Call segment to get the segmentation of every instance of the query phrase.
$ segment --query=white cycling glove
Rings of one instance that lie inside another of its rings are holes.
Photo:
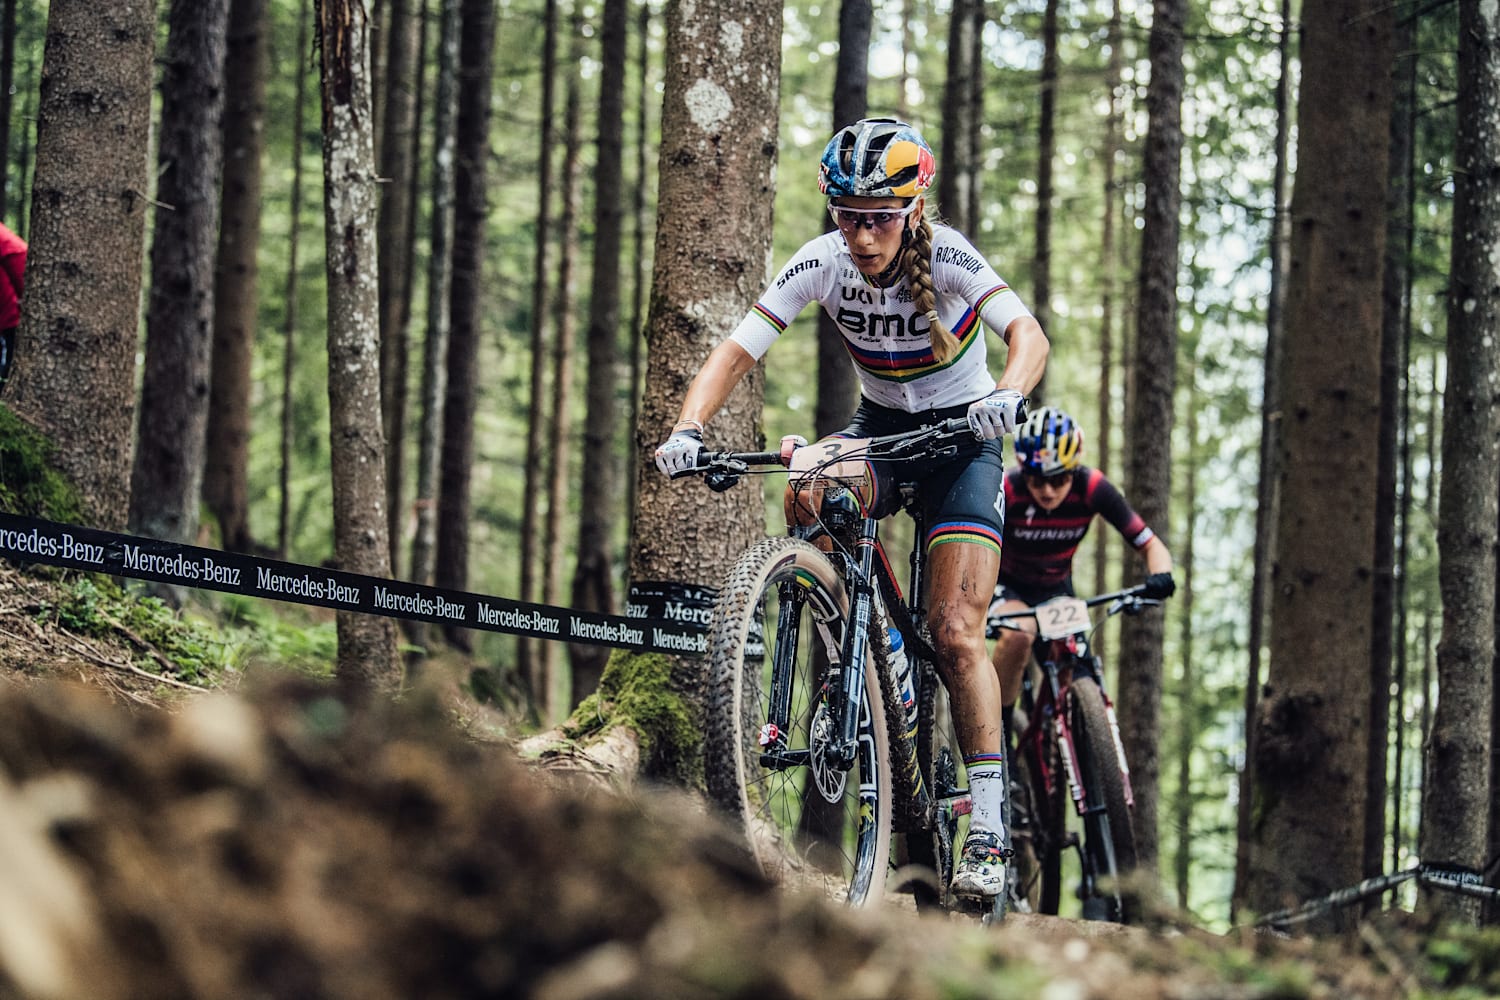
[[[676,431],[655,450],[655,461],[658,468],[663,474],[670,477],[690,471],[696,467],[698,455],[702,447],[702,433],[692,428]]]
[[[1018,390],[998,388],[987,396],[970,404],[967,415],[967,420],[976,437],[992,439],[1012,433],[1018,424],[1020,412],[1024,405],[1024,397]]]

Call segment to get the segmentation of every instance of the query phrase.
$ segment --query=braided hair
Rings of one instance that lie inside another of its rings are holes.
[[[914,304],[927,316],[934,359],[941,364],[949,362],[958,354],[960,345],[956,336],[942,324],[937,311],[935,292],[931,271],[933,228],[927,218],[923,217],[915,228],[907,230],[909,237],[905,242],[902,262],[909,283]]]

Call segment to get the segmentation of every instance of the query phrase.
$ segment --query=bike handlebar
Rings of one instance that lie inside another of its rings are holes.
[[[1091,608],[1105,604],[1111,604],[1104,617],[1109,617],[1122,611],[1135,611],[1164,604],[1161,599],[1144,596],[1147,588],[1145,584],[1138,584],[1128,588],[1095,596],[1084,600],[1085,607]],[[986,636],[993,639],[1001,628],[1017,631],[1026,631],[1014,622],[1027,618],[1035,618],[1037,612],[1035,607],[986,616]]]
[[[966,418],[956,417],[901,433],[864,439],[865,449],[860,458],[876,461],[906,459],[921,454],[924,448],[972,431]],[[789,459],[779,451],[744,452],[714,451],[699,451],[695,468],[673,474],[673,480],[693,475],[718,474],[737,477],[756,469],[771,468],[786,469]]]

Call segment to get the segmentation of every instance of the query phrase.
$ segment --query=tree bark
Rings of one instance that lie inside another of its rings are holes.
[[[1051,304],[1052,204],[1054,195],[1053,162],[1055,151],[1055,126],[1058,73],[1058,0],[1046,0],[1043,17],[1042,41],[1043,51],[1039,83],[1038,115],[1037,208],[1034,223],[1034,251],[1032,263],[1032,290],[1030,308],[1044,331],[1053,331]],[[1046,400],[1046,373],[1030,394],[1034,406]]]
[[[601,66],[594,218],[594,252],[587,340],[587,391],[579,495],[589,499],[580,505],[578,543],[571,602],[574,609],[613,613],[616,607],[614,579],[617,529],[621,521],[619,453],[621,446],[617,416],[622,384],[619,367],[621,242],[623,209],[623,135],[626,64],[627,0],[605,0],[601,24]],[[609,654],[606,647],[577,645],[570,646],[571,709],[596,689]]]
[[[731,561],[764,527],[763,493],[749,482],[722,494],[710,493],[697,481],[669,481],[654,468],[651,449],[667,436],[689,382],[707,356],[747,312],[767,280],[772,220],[772,180],[776,161],[782,12],[780,6],[761,0],[732,0],[711,6],[673,1],[668,8],[657,238],[648,332],[648,368],[642,415],[634,447],[638,505],[629,566],[635,587],[659,582],[716,587]],[[711,423],[706,438],[719,447],[755,446],[763,440],[760,421],[765,380],[759,365],[746,376]],[[675,659],[670,686],[701,714],[702,663],[695,658]]]
[[[1129,496],[1140,514],[1163,538],[1169,537],[1172,458],[1170,437],[1161,430],[1172,427],[1177,363],[1177,291],[1182,137],[1181,108],[1184,81],[1182,32],[1186,14],[1186,0],[1155,0],[1149,44],[1151,71],[1147,92],[1149,122],[1145,150],[1145,198],[1138,299],[1134,390],[1127,422],[1133,442],[1128,463]],[[1134,821],[1138,857],[1143,866],[1154,867],[1158,856],[1158,823],[1164,622],[1161,614],[1127,617],[1121,629],[1121,651],[1116,679],[1121,730],[1135,796]]]
[[[1479,871],[1486,861],[1492,756],[1490,744],[1495,652],[1496,525],[1500,522],[1500,279],[1493,256],[1500,241],[1500,137],[1495,130],[1500,114],[1500,15],[1478,3],[1460,4],[1458,67],[1458,120],[1448,312],[1447,361],[1438,531],[1439,579],[1443,610],[1437,661],[1439,695],[1427,752],[1420,856],[1427,862],[1451,862]],[[1422,902],[1447,918],[1476,920],[1479,908],[1466,897],[1426,890]]]
[[[248,475],[253,351],[258,323],[258,268],[268,40],[265,0],[231,0],[225,68],[225,103],[223,124],[224,166],[221,221],[215,271],[211,393],[206,439],[203,500],[218,524],[221,545],[230,551],[247,552],[253,547],[248,522]],[[293,63],[301,83],[300,51]]]
[[[538,570],[542,552],[542,503],[544,478],[546,378],[549,353],[547,336],[551,230],[551,201],[553,193],[553,123],[555,104],[558,0],[545,0],[538,166],[538,205],[534,251],[531,309],[530,394],[521,534],[517,547],[520,558],[520,600],[536,601],[539,589]],[[529,683],[537,671],[538,642],[525,636],[517,638],[517,663],[520,676]]]
[[[381,182],[379,186],[378,253],[381,399],[386,453],[386,511],[391,570],[399,572],[404,510],[405,431],[408,405],[408,347],[411,310],[412,244],[415,236],[410,223],[417,80],[420,73],[419,22],[411,7],[422,0],[390,0],[383,26],[387,29],[379,158]]]
[[[872,28],[873,8],[870,0],[843,0],[840,7],[839,48],[833,95],[833,130],[838,129],[866,117],[868,112],[868,53]],[[814,436],[821,438],[846,426],[859,401],[858,380],[842,337],[830,315],[820,309],[817,318],[817,393],[814,415]],[[824,229],[833,229],[831,217],[825,223]]]
[[[379,302],[376,281],[376,182],[368,69],[369,27],[364,0],[317,0],[321,64],[328,300],[328,359],[335,560],[341,570],[378,577],[390,576],[381,409]],[[342,686],[357,694],[400,689],[401,679],[394,622],[384,617],[339,611],[337,675]]]
[[[496,0],[462,0],[455,166],[455,204],[450,329],[439,482],[436,585],[450,589],[467,590],[471,476],[474,450],[474,417],[477,391],[484,222],[487,216],[486,163],[488,155]],[[472,645],[468,630],[449,625],[443,632],[448,642],[465,651]]]
[[[1266,344],[1264,352],[1254,549],[1249,604],[1247,678],[1244,691],[1246,754],[1238,785],[1235,885],[1231,902],[1232,915],[1244,900],[1249,875],[1256,729],[1271,570],[1276,541],[1279,500],[1279,435],[1282,424],[1280,379],[1290,232],[1288,197],[1290,126],[1289,98],[1293,25],[1290,0],[1281,0],[1281,30],[1278,40],[1279,66],[1275,99],[1276,114],[1275,157],[1272,186],[1273,216],[1269,248],[1270,278],[1266,317]]]
[[[937,177],[937,209],[951,226],[969,235],[973,234],[972,219],[968,218],[969,186],[973,179],[972,165],[965,161],[969,148],[968,137],[973,131],[971,94],[974,12],[978,0],[954,0],[949,19],[947,66],[942,113],[941,157]]]
[[[432,583],[436,543],[437,497],[450,324],[452,273],[452,234],[454,218],[454,177],[456,88],[460,19],[459,0],[441,0],[431,184],[432,217],[428,252],[426,330],[423,361],[421,426],[416,494],[417,523],[412,547],[410,579],[420,584]],[[424,643],[428,627],[415,630]]]
[[[228,0],[173,0],[162,84],[162,110],[158,148],[158,190],[151,256],[151,282],[137,444],[131,483],[130,524],[133,531],[156,538],[195,543],[198,528],[210,386],[214,306],[213,276],[222,166],[222,119]],[[162,588],[163,594],[177,594],[176,588]]]
[[[575,6],[571,24],[563,131],[562,210],[557,226],[560,243],[556,294],[553,301],[555,333],[552,345],[552,386],[548,423],[548,501],[543,533],[543,600],[553,606],[562,604],[563,565],[566,557],[564,517],[568,503],[574,432],[573,422],[574,366],[576,331],[576,275],[580,235],[578,221],[582,182],[581,67],[583,56],[583,17]],[[546,642],[534,664],[537,668],[530,681],[534,708],[544,723],[559,719],[560,653],[558,643]]]
[[[148,190],[148,144],[155,31],[154,3],[144,0],[100,4],[90,0],[51,0],[40,89],[30,248],[17,347],[18,362],[8,387],[8,406],[55,444],[54,464],[78,489],[85,516],[92,526],[119,531],[127,520],[135,395],[134,376]]]
[[[281,464],[279,472],[279,498],[277,552],[279,558],[286,559],[290,548],[290,488],[295,439],[294,380],[297,366],[296,339],[298,324],[299,251],[302,207],[303,153],[306,72],[303,60],[308,54],[308,0],[299,0],[293,116],[292,183],[289,201],[288,257],[284,299],[281,404]]]
[[[1257,715],[1254,807],[1258,814],[1249,860],[1248,903],[1262,913],[1361,881],[1370,695],[1372,568],[1379,387],[1380,288],[1385,232],[1384,207],[1389,136],[1392,9],[1354,0],[1337,0],[1304,9],[1297,187],[1292,202],[1292,232],[1282,387],[1287,399],[1279,446],[1280,503],[1272,593],[1271,661],[1267,689]]]

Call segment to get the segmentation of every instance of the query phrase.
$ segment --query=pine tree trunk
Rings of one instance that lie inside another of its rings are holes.
[[[306,74],[303,61],[308,53],[308,0],[300,0],[296,52],[297,65],[293,117],[292,182],[289,203],[289,228],[284,302],[281,401],[281,464],[279,472],[279,498],[277,552],[279,558],[286,559],[290,548],[290,519],[291,471],[295,449],[294,376],[296,372],[296,336],[298,327],[299,251],[302,203],[304,114]]]
[[[1045,0],[1042,35],[1043,51],[1039,84],[1038,115],[1037,208],[1034,224],[1034,250],[1032,264],[1032,290],[1030,308],[1044,331],[1053,331],[1051,304],[1052,206],[1054,193],[1053,166],[1055,146],[1056,93],[1058,82],[1058,0]],[[1034,405],[1046,400],[1046,374],[1030,394]]]
[[[629,396],[628,411],[624,508],[627,518],[627,552],[635,523],[630,516],[636,505],[636,478],[629,473],[629,442],[635,441],[640,412],[640,398],[645,339],[644,330],[646,279],[646,234],[648,223],[646,208],[646,190],[648,183],[649,85],[651,4],[642,0],[637,9],[637,35],[639,42],[637,61],[637,130],[635,144],[635,182],[633,186],[631,209],[633,223],[632,304],[629,332]]]
[[[7,406],[54,442],[54,464],[79,490],[87,524],[111,530],[123,528],[127,521],[135,392],[134,377],[144,241],[155,29],[154,3],[140,0],[101,4],[91,0],[52,0],[49,7],[38,122],[30,249],[17,348],[18,361],[7,391]]]
[[[369,28],[364,0],[318,0],[319,53],[321,58],[328,305],[328,356],[335,562],[343,571],[379,577],[390,576],[389,543],[385,516],[384,443],[382,434],[376,238],[377,198],[368,72]],[[340,612],[337,618],[338,648],[337,675],[342,685],[354,692],[399,690],[401,682],[394,622],[386,617]]]
[[[1120,201],[1115,166],[1121,143],[1120,91],[1123,71],[1123,57],[1120,51],[1122,19],[1119,0],[1112,1],[1108,32],[1110,52],[1106,73],[1106,86],[1109,100],[1103,156],[1104,177],[1100,269],[1102,284],[1100,331],[1100,363],[1097,408],[1097,425],[1092,441],[1093,458],[1087,460],[1100,468],[1109,469],[1113,420],[1114,334],[1115,302],[1119,281],[1119,269],[1115,223]],[[1094,591],[1101,594],[1107,590],[1108,546],[1103,537],[1094,540]],[[1108,649],[1104,644],[1105,630],[1101,629],[1095,639],[1096,654],[1109,661]]]
[[[1203,399],[1193,391],[1188,400],[1185,465],[1185,530],[1178,563],[1182,580],[1176,601],[1180,624],[1181,672],[1178,687],[1178,754],[1173,828],[1175,835],[1174,864],[1177,907],[1183,913],[1190,912],[1191,847],[1194,840],[1192,822],[1194,800],[1192,777],[1192,750],[1199,738],[1201,722],[1197,704],[1199,681],[1196,672],[1192,611],[1194,600],[1195,520],[1198,491],[1198,411]]]
[[[1385,231],[1384,208],[1389,135],[1392,10],[1353,0],[1337,0],[1303,9],[1302,88],[1298,120],[1298,177],[1292,205],[1292,237],[1281,388],[1286,400],[1279,444],[1280,501],[1272,592],[1271,660],[1265,698],[1259,706],[1255,738],[1255,809],[1258,815],[1249,862],[1248,904],[1261,913],[1357,883],[1362,875],[1370,693],[1372,567],[1379,386],[1380,288]]]
[[[1500,138],[1494,126],[1500,114],[1500,17],[1478,4],[1461,4],[1458,63],[1458,118],[1446,356],[1448,379],[1444,396],[1438,549],[1443,616],[1437,658],[1439,695],[1427,752],[1420,854],[1424,861],[1457,863],[1479,871],[1485,863],[1491,775],[1490,717],[1494,680],[1496,592],[1496,527],[1500,517],[1500,287],[1493,256],[1500,243]],[[1422,902],[1449,918],[1477,919],[1478,907],[1463,896],[1427,891]]]
[[[221,545],[230,551],[247,552],[252,548],[248,519],[248,468],[253,350],[258,322],[258,251],[259,247],[268,37],[265,0],[231,0],[225,69],[224,166],[221,220],[215,272],[211,394],[206,440],[203,499],[218,524]],[[295,63],[300,81],[300,61]]]
[[[1279,63],[1275,102],[1276,110],[1275,160],[1272,185],[1274,212],[1269,250],[1270,278],[1266,319],[1267,333],[1264,353],[1255,536],[1249,606],[1247,679],[1244,690],[1244,720],[1246,736],[1246,756],[1238,784],[1235,886],[1230,907],[1233,914],[1244,900],[1249,873],[1256,728],[1272,558],[1275,551],[1279,501],[1279,436],[1282,423],[1280,380],[1290,226],[1288,195],[1290,124],[1289,97],[1293,24],[1290,0],[1281,0],[1281,30],[1278,41]]]
[[[771,184],[776,160],[782,12],[779,6],[760,0],[729,0],[712,6],[675,1],[668,6],[658,222],[648,335],[649,357],[642,416],[634,444],[638,504],[630,564],[632,586],[650,587],[660,583],[715,587],[737,554],[765,530],[762,491],[750,481],[722,494],[713,494],[696,481],[669,481],[655,469],[651,450],[668,435],[687,385],[709,353],[743,317],[764,287],[772,226]],[[762,442],[763,371],[758,365],[739,385],[710,424],[706,438],[717,447],[752,447]],[[672,686],[695,706],[701,697],[703,664],[694,657],[676,660]],[[735,59],[726,60],[719,46],[729,25],[737,27]]]
[[[0,169],[0,222],[8,217],[8,168],[10,160],[10,138],[13,104],[14,54],[16,35],[16,0],[3,0],[0,10],[0,158],[6,166]]]
[[[838,60],[836,68],[833,98],[833,129],[836,130],[866,117],[868,106],[868,53],[872,28],[873,8],[870,0],[843,0],[840,7]],[[817,317],[817,389],[813,430],[816,438],[821,438],[846,426],[859,401],[859,385],[844,340],[831,316],[821,309]],[[830,217],[824,224],[824,229],[833,229]]]
[[[388,17],[383,23],[387,31],[383,87],[384,101],[381,119],[378,254],[381,399],[386,453],[386,517],[392,570],[399,573],[404,510],[405,434],[408,404],[408,347],[411,310],[411,266],[414,235],[410,225],[413,164],[413,134],[416,127],[416,81],[420,72],[418,45],[419,24],[411,6],[421,0],[391,0]]]
[[[545,445],[546,377],[549,355],[547,331],[551,232],[551,203],[553,192],[553,122],[555,105],[557,30],[559,13],[557,0],[545,0],[543,41],[538,166],[538,206],[534,250],[531,310],[530,394],[521,533],[517,549],[520,555],[520,600],[537,601],[539,589],[538,569],[543,554],[542,507]],[[538,659],[542,654],[536,639],[517,637],[517,662],[520,676],[529,684],[540,668]]]
[[[1161,430],[1172,427],[1177,363],[1177,287],[1182,136],[1181,107],[1183,89],[1182,36],[1187,0],[1155,0],[1150,38],[1151,73],[1147,93],[1149,123],[1145,149],[1145,197],[1137,319],[1134,392],[1127,422],[1131,443],[1128,466],[1129,495],[1141,516],[1164,538],[1169,538],[1172,457],[1170,437]],[[1144,866],[1154,866],[1158,856],[1157,814],[1160,796],[1160,757],[1164,616],[1153,614],[1127,618],[1121,629],[1119,668],[1115,678],[1121,730],[1135,796],[1134,820],[1138,858]]]
[[[546,604],[561,605],[566,542],[563,523],[568,503],[573,444],[574,342],[576,338],[576,275],[580,236],[578,218],[581,199],[581,82],[579,70],[583,57],[583,18],[575,5],[567,63],[569,67],[563,130],[562,212],[558,225],[560,248],[556,295],[554,299],[553,383],[549,410],[548,471],[548,503],[543,532],[543,597]],[[554,642],[546,642],[536,663],[541,668],[532,677],[531,692],[535,709],[544,723],[559,719],[560,646]]]
[[[459,49],[458,107],[456,129],[453,256],[449,346],[439,474],[436,585],[450,589],[467,590],[471,476],[474,450],[474,419],[477,391],[484,225],[488,210],[485,188],[489,135],[495,25],[495,0],[461,0],[462,28]],[[472,641],[467,629],[449,626],[443,632],[449,644],[468,650]]]
[[[590,498],[580,506],[577,563],[573,577],[571,607],[611,614],[616,610],[614,575],[617,529],[621,521],[619,456],[621,445],[617,415],[621,383],[619,367],[621,242],[623,207],[623,131],[626,61],[627,0],[605,0],[601,23],[601,61],[597,163],[595,171],[594,248],[587,347],[587,391],[579,496]],[[596,689],[609,654],[607,647],[576,645],[570,647],[571,687],[570,710]]]
[[[158,188],[150,267],[151,275],[137,444],[131,481],[130,522],[133,532],[186,543],[197,540],[210,386],[214,307],[214,254],[218,227],[222,162],[222,120],[228,0],[173,0],[162,83],[162,109],[158,143]]]
[[[1406,343],[1408,338],[1406,304],[1410,291],[1412,208],[1410,174],[1412,157],[1413,97],[1407,81],[1415,79],[1415,19],[1405,15],[1397,20],[1393,41],[1394,61],[1386,210],[1387,237],[1383,262],[1379,452],[1377,460],[1376,533],[1373,561],[1375,570],[1372,628],[1370,738],[1364,868],[1367,877],[1385,872],[1386,808],[1388,800],[1400,803],[1400,693],[1392,693],[1396,644],[1405,641],[1396,630],[1399,583],[1397,575],[1398,479]],[[1385,769],[1394,743],[1396,758],[1395,774],[1389,779]],[[1398,715],[1393,729],[1391,711],[1393,701]],[[1388,794],[1393,780],[1397,794]],[[1393,804],[1394,815],[1399,816],[1399,804]]]
[[[968,187],[973,175],[971,165],[964,161],[969,148],[968,139],[976,126],[971,117],[971,78],[975,70],[972,63],[974,19],[973,12],[977,0],[954,0],[949,18],[947,69],[942,107],[941,167],[937,174],[937,209],[951,226],[967,234],[973,235],[972,219],[967,215],[970,200]]]
[[[416,498],[417,523],[412,549],[410,579],[420,584],[432,583],[436,542],[438,476],[446,385],[452,278],[452,238],[454,215],[454,174],[456,85],[460,20],[459,0],[440,0],[440,23],[431,184],[432,213],[427,270],[427,316],[422,379],[422,408]],[[425,647],[428,627],[414,630]]]

